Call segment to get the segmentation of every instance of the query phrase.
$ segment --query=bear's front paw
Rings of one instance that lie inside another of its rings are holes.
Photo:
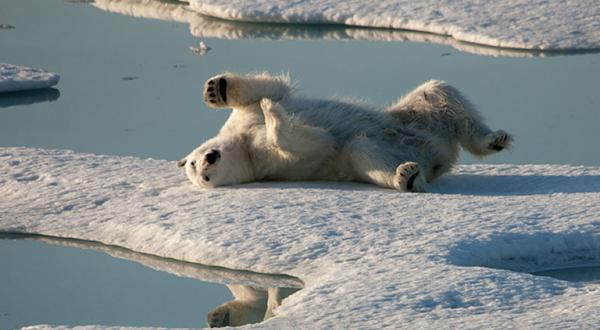
[[[397,185],[397,189],[401,191],[410,192],[424,192],[426,182],[425,177],[420,168],[419,164],[415,162],[405,162],[397,167],[396,171],[395,180]]]
[[[260,102],[260,106],[263,112],[265,118],[265,122],[268,124],[274,125],[278,123],[280,124],[284,122],[288,122],[289,120],[283,107],[278,103],[271,100],[267,98],[263,98]]]
[[[223,107],[227,105],[227,89],[228,83],[227,79],[223,76],[216,76],[206,81],[204,88],[204,99],[207,104],[211,107]]]

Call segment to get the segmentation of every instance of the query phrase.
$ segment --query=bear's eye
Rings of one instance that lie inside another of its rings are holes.
[[[194,160],[190,162],[190,165],[193,167],[197,166],[196,165],[196,161]]]
[[[207,175],[204,175],[203,178],[203,180],[207,182],[211,180],[210,179]]]

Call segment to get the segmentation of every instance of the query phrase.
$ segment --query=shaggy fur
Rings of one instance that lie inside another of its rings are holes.
[[[204,86],[204,100],[212,108],[232,108],[233,112],[216,137],[207,141],[177,163],[184,168],[188,177],[194,184],[204,187],[212,187],[264,180],[337,180],[366,182],[403,191],[420,192],[425,190],[426,183],[448,171],[456,161],[460,146],[476,156],[485,156],[502,150],[510,146],[513,137],[501,130],[493,131],[487,127],[471,104],[459,91],[443,82],[434,80],[422,84],[390,107],[382,111],[354,102],[311,99],[296,96],[287,76],[271,76],[267,74],[242,76],[228,73],[208,79]]]

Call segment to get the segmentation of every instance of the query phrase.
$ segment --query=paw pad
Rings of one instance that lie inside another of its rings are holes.
[[[204,89],[204,98],[205,102],[212,106],[223,106],[227,104],[227,87],[228,83],[226,78],[222,77],[217,77],[209,79],[205,84]]]
[[[396,177],[398,188],[402,191],[420,192],[424,191],[425,181],[424,177],[421,172],[419,164],[415,162],[407,162],[400,165],[396,170]]]

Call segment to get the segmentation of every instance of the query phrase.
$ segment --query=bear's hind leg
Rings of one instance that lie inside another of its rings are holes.
[[[432,80],[421,85],[400,100],[386,111],[405,125],[411,126],[432,133],[452,145],[459,143],[464,149],[477,156],[485,156],[500,151],[509,147],[512,141],[511,135],[501,130],[494,132],[485,124],[479,113],[466,97],[458,90],[442,81]]]
[[[263,98],[267,98],[278,101],[290,94],[293,89],[288,76],[273,76],[266,74],[240,76],[230,73],[225,73],[211,78],[206,81],[204,87],[204,100],[207,105],[214,108],[229,108],[242,107],[257,103]]]
[[[405,192],[425,192],[426,178],[427,173],[421,168],[417,162],[407,161],[412,156],[408,155],[404,157],[399,156],[397,150],[390,150],[375,141],[364,136],[357,136],[344,147],[344,155],[349,158],[353,173],[358,180],[375,184],[382,187],[394,189]],[[407,159],[402,162],[402,158]]]

